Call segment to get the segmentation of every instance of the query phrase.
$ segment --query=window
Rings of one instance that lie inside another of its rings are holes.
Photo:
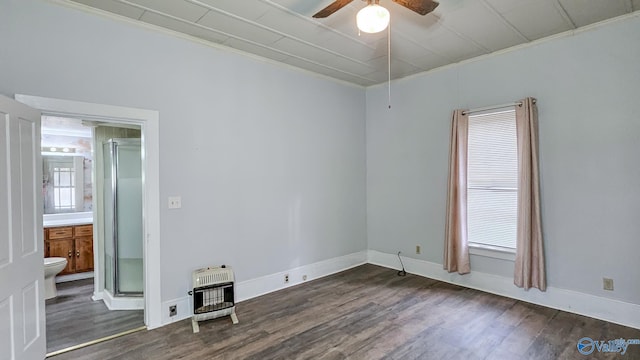
[[[43,180],[44,214],[72,212],[81,211],[84,207],[84,176],[83,172],[84,168],[83,164],[84,160],[84,156],[61,156],[45,154],[43,157]]]
[[[471,246],[482,247],[498,250],[509,251],[514,251],[516,246],[517,226],[517,203],[518,171],[517,140],[515,110],[487,113],[469,116],[468,126],[467,191],[467,218],[468,240]]]
[[[68,210],[74,210],[76,205],[75,202],[75,171],[73,167],[59,167],[57,166],[53,168],[53,185],[55,209],[63,211]]]

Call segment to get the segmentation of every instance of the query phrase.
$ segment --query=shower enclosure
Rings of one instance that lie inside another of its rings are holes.
[[[130,139],[111,139],[103,143],[104,165],[104,208],[105,290],[117,297],[143,295],[143,242],[142,197],[141,146],[140,139]]]

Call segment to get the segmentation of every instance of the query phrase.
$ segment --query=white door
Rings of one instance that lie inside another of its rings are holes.
[[[40,112],[4,96],[0,96],[0,360],[11,359],[21,360],[44,359],[46,352],[45,325],[44,278],[42,216],[42,175],[40,137]]]

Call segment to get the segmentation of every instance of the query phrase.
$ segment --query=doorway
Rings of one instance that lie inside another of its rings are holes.
[[[142,181],[140,127],[136,125],[126,126],[105,122],[88,121],[81,119],[42,115],[41,127],[43,171],[45,262],[67,261],[66,267],[54,277],[58,294],[45,292],[46,302],[47,353],[52,355],[128,331],[144,328],[143,278]],[[113,280],[119,278],[129,286],[128,290],[136,292],[130,298],[113,291]],[[122,144],[122,149],[118,148],[108,151],[114,144]],[[105,283],[94,284],[94,275]],[[118,296],[119,306],[114,306],[114,295]],[[121,269],[120,262],[129,265]],[[101,299],[94,294],[106,294]]]
[[[115,106],[88,103],[23,95],[15,95],[16,100],[41,111],[43,115],[69,117],[129,126],[140,126],[141,136],[142,166],[145,177],[142,193],[143,229],[143,242],[144,310],[144,323],[148,329],[161,326],[160,300],[159,203],[159,126],[158,121],[159,115],[157,111],[145,110]],[[95,275],[93,299],[98,299],[103,295],[99,292],[100,284],[104,284],[104,278]]]

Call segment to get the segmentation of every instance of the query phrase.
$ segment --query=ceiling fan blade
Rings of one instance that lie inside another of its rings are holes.
[[[317,13],[313,15],[313,18],[325,18],[332,14],[353,1],[354,0],[337,0]]]
[[[421,15],[425,15],[431,12],[437,8],[439,4],[438,2],[430,0],[393,0],[393,2],[397,3]]]

